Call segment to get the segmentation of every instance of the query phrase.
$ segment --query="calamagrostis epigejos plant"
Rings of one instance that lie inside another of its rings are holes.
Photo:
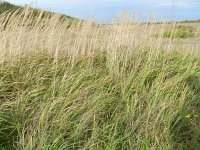
[[[181,48],[174,44],[174,39],[166,39],[162,37],[166,28],[175,28],[176,24],[159,23],[140,23],[137,17],[131,17],[124,14],[123,19],[115,18],[113,24],[107,25],[96,24],[91,21],[68,20],[58,15],[47,14],[42,12],[35,16],[32,11],[27,8],[22,12],[15,12],[5,13],[0,16],[0,98],[0,149],[53,149],[89,149],[93,150],[116,149],[193,149],[199,147],[199,114],[200,64],[198,53],[191,52],[196,48],[191,44]]]

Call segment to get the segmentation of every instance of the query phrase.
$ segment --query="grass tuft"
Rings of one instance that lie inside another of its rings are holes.
[[[129,149],[138,147],[142,149],[168,147],[178,147],[197,146],[199,135],[198,118],[189,120],[184,117],[188,113],[197,114],[200,112],[195,112],[198,107],[199,85],[199,60],[193,56],[184,57],[178,53],[168,53],[162,52],[152,61],[147,59],[150,54],[145,52],[140,69],[131,67],[138,62],[138,56],[133,56],[135,61],[130,61],[127,67],[126,75],[114,76],[111,73],[107,61],[109,59],[106,53],[97,54],[93,57],[82,57],[75,60],[75,66],[71,67],[68,56],[59,56],[55,66],[53,57],[43,54],[29,56],[35,59],[22,58],[17,61],[14,66],[8,62],[1,71],[1,89],[11,88],[3,91],[4,96],[1,96],[1,128],[0,132],[1,142],[1,146],[5,149],[8,147],[23,149],[39,149],[43,148],[52,149],[80,149],[84,148],[99,149]],[[194,77],[196,81],[193,82]],[[172,144],[173,141],[177,142]]]

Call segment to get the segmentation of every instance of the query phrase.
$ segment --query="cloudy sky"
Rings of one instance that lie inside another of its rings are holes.
[[[85,19],[91,16],[95,20],[99,22],[111,22],[112,18],[118,14],[123,11],[136,12],[140,12],[143,19],[147,18],[151,14],[155,15],[158,18],[164,18],[168,19],[172,18],[177,20],[194,19],[200,19],[200,0],[7,0],[7,1],[17,5],[32,4],[32,6],[52,11],[66,14],[72,16]]]

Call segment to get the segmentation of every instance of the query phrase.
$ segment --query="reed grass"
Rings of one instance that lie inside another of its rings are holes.
[[[23,12],[7,13],[0,15],[0,108],[0,149],[38,150],[43,149],[49,150],[82,149],[100,150],[131,149],[199,149],[200,131],[199,105],[200,95],[200,66],[199,51],[191,44],[184,49],[173,45],[173,39],[169,39],[171,44],[165,45],[163,35],[169,24],[141,24],[137,16],[131,17],[123,13],[123,19],[114,18],[112,25],[95,25],[92,20],[75,22],[64,19],[59,15],[52,15],[43,17],[43,11],[33,21],[32,10],[27,9]],[[176,23],[170,25],[176,27]]]

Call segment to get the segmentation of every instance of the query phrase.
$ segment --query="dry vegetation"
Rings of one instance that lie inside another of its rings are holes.
[[[183,39],[190,44],[173,44],[178,39],[168,38],[162,38],[167,28],[176,30],[177,24],[141,24],[136,16],[132,18],[125,14],[121,17],[115,18],[112,25],[96,25],[91,20],[86,21],[72,22],[57,15],[50,15],[41,13],[34,17],[31,10],[27,9],[22,12],[6,13],[0,14],[0,139],[0,149],[38,150],[85,149],[97,150],[134,149],[200,149],[200,116],[199,112],[200,94],[200,70],[199,47],[195,45],[195,39]]]

